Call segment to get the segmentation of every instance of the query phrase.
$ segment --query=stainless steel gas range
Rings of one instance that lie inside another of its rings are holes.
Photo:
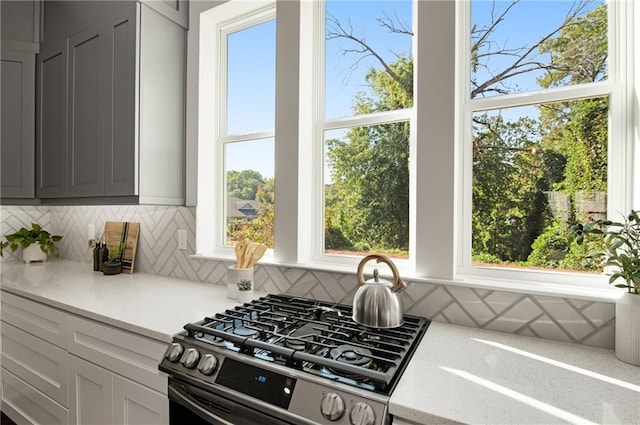
[[[184,326],[185,331],[175,336],[158,368],[169,374],[170,424],[330,424],[375,425],[389,424],[388,401],[395,386],[430,323],[424,318],[405,316],[403,325],[393,329],[373,329],[357,324],[352,318],[351,306],[341,305],[282,295],[270,295]]]

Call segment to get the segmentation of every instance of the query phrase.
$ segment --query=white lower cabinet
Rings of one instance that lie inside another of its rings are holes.
[[[67,405],[68,392],[67,387],[67,352],[62,349],[6,323],[2,323],[2,366],[20,377],[30,385],[41,390],[41,392],[63,406]]]
[[[101,425],[119,424],[124,425],[155,425],[168,423],[168,403],[165,395],[113,373],[101,367],[73,355],[69,355],[69,370],[71,394],[70,399],[70,423],[80,425],[86,424]]]
[[[3,412],[19,425],[25,424],[122,425],[160,425],[169,423],[169,404],[167,396],[167,377],[156,369],[166,348],[165,343],[74,315],[3,291],[1,309],[1,332],[2,368],[0,392]]]
[[[63,425],[69,423],[68,410],[45,395],[40,391],[29,384],[3,367],[2,370],[2,412],[6,414],[15,422],[19,425],[28,424]]]
[[[114,375],[114,423],[126,425],[146,425],[169,424],[169,409],[167,396],[127,379],[118,375]]]
[[[70,407],[70,424],[79,424],[107,425],[114,424],[113,405],[114,396],[113,391],[113,373],[73,355],[69,355]]]

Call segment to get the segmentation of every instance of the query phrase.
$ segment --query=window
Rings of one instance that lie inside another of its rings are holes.
[[[465,210],[465,241],[463,255],[463,273],[495,275],[495,269],[527,269],[529,277],[532,269],[578,271],[594,269],[594,265],[584,261],[585,247],[573,243],[568,228],[573,224],[607,216],[609,211],[625,211],[623,200],[611,190],[609,167],[616,164],[615,153],[622,150],[621,139],[612,137],[612,121],[623,112],[612,100],[615,95],[616,72],[608,67],[612,56],[609,43],[610,2],[596,0],[575,2],[551,2],[542,7],[535,1],[511,2],[472,1],[470,5],[469,40],[466,59],[467,89],[463,100],[464,132],[464,148],[470,163],[464,167],[471,175],[465,183],[464,197],[472,207]]]
[[[256,2],[241,4],[232,2],[214,9],[215,13],[204,13],[201,20],[204,25],[202,44],[210,51],[203,58],[202,77],[210,91],[203,103],[206,113],[202,116],[206,143],[204,147],[206,157],[201,158],[200,167],[208,180],[206,192],[199,200],[209,206],[215,224],[209,229],[208,253],[234,245],[239,240],[247,238],[274,248],[273,230],[275,189],[274,170],[275,99],[275,69],[276,29],[274,3]]]
[[[316,103],[324,106],[324,111],[317,123],[318,132],[314,138],[323,144],[323,220],[315,226],[324,230],[323,250],[316,257],[369,254],[373,252],[382,253],[399,258],[409,258],[409,182],[410,120],[413,96],[412,21],[412,3],[405,0],[371,2],[365,10],[359,2],[328,0],[317,5],[324,24],[324,52],[318,56],[324,57],[323,78],[317,82],[325,87]]]
[[[556,270],[577,268],[553,237],[564,234],[564,222],[586,217],[575,212],[586,211],[593,217],[627,210],[631,203],[632,160],[629,155],[633,141],[631,70],[634,40],[626,35],[633,27],[633,3],[598,0],[579,2],[497,1],[446,2],[410,1],[278,1],[276,10],[275,115],[266,114],[272,124],[250,119],[255,128],[237,129],[226,116],[220,125],[206,121],[218,112],[246,114],[254,103],[224,104],[244,97],[229,90],[220,106],[217,82],[226,81],[215,66],[219,52],[202,46],[215,46],[221,23],[233,24],[228,34],[248,35],[269,23],[267,8],[259,9],[263,15],[252,15],[245,2],[232,0],[201,15],[200,40],[199,176],[197,252],[227,259],[233,255],[220,229],[227,229],[219,202],[210,192],[240,193],[247,188],[241,178],[235,184],[240,161],[265,154],[252,144],[268,145],[274,156],[278,195],[275,199],[273,262],[352,271],[364,253],[375,251],[395,256],[401,274],[445,281],[490,278],[490,283],[524,281],[548,283],[585,280]],[[234,211],[251,218],[260,205],[239,202]],[[234,21],[222,12],[231,10],[249,20]],[[262,88],[269,83],[254,79]]]

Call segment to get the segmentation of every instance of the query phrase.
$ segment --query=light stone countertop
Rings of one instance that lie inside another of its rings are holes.
[[[617,360],[611,350],[432,322],[391,397],[390,414],[420,424],[465,423],[488,424],[640,424],[640,368]]]
[[[432,322],[391,397],[389,412],[399,418],[419,424],[439,423],[532,424],[573,423],[585,424],[606,423],[640,424],[640,367],[630,366],[614,358],[614,351],[603,349]],[[225,285],[194,282],[141,273],[107,276],[92,271],[90,264],[58,260],[52,260],[43,264],[1,263],[2,290],[53,306],[92,319],[162,341],[170,342],[173,334],[181,331],[183,325],[235,306],[238,302],[227,299]]]
[[[53,306],[69,312],[165,342],[170,342],[173,335],[181,331],[185,324],[201,320],[205,317],[235,307],[239,302],[226,298],[226,285],[195,282],[142,273],[124,274],[106,276],[99,272],[93,272],[91,264],[51,259],[47,262],[26,264],[7,262],[1,264],[2,290]]]

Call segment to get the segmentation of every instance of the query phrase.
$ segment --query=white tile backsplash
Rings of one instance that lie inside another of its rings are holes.
[[[87,245],[87,227],[92,224],[100,234],[106,221],[127,221],[140,222],[141,230],[134,271],[191,280],[221,284],[224,280],[228,262],[197,260],[188,257],[195,249],[195,208],[166,206],[1,206],[0,211],[1,222],[0,229],[3,235],[33,222],[38,222],[53,233],[65,235],[59,247],[63,258],[86,263],[91,268],[91,251]],[[432,320],[467,326],[476,327],[609,348],[614,348],[614,304],[608,303],[529,295],[516,293],[429,283],[408,282],[408,288],[400,295],[407,313],[424,316]],[[306,269],[258,265],[254,277],[257,290],[272,293],[282,293],[350,304],[357,289],[355,274],[320,272]],[[188,250],[178,250],[177,229],[187,230]],[[6,255],[4,261],[19,261],[19,256]]]

